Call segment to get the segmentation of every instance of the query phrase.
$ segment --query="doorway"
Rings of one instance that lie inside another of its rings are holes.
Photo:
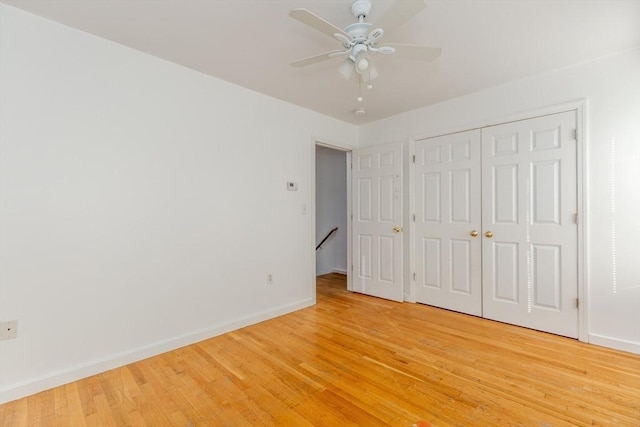
[[[314,155],[315,171],[315,197],[314,201],[315,209],[315,243],[315,277],[331,274],[345,275],[348,288],[350,283],[351,261],[350,251],[351,245],[350,196],[350,177],[351,149],[347,147],[334,146],[316,142]]]

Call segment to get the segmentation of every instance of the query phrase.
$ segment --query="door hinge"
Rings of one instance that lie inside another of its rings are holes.
[[[416,156],[414,155],[412,155],[412,162],[415,163],[416,161]]]
[[[353,273],[354,268],[353,263],[351,266],[351,270]]]
[[[415,212],[412,216],[413,222],[417,221],[416,220],[416,217]]]
[[[350,166],[350,168],[353,169],[353,164],[351,161]]]
[[[415,282],[416,278],[416,274],[414,271],[413,275],[413,279]]]
[[[578,132],[577,128],[573,130],[573,137],[576,141],[578,138]]]
[[[580,300],[581,299],[577,298],[575,300],[575,307],[578,308],[579,308],[579,304]]]
[[[574,223],[577,224],[579,223],[579,218],[578,213],[575,213],[574,216]]]

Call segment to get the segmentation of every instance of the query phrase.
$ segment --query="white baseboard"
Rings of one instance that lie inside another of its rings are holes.
[[[53,372],[49,374],[5,387],[0,390],[0,404],[15,400],[100,373],[154,356],[235,330],[314,305],[313,299],[309,298],[286,305],[245,317],[221,323],[168,339],[149,345],[96,360],[77,366]]]
[[[333,269],[332,272],[335,273],[343,275],[347,275],[348,274],[347,270],[337,269]]]
[[[596,334],[588,334],[588,343],[598,345],[605,347],[637,354],[640,354],[640,343],[636,342],[618,339]]]

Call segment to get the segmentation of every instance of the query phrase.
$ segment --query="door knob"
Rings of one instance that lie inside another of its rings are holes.
[[[403,229],[402,227],[393,227],[393,231],[396,233],[400,233]]]
[[[491,231],[487,231],[485,234],[485,235],[487,238],[491,238],[493,237],[493,233]]]
[[[474,230],[470,232],[470,236],[475,238],[476,237],[478,236],[478,231]]]

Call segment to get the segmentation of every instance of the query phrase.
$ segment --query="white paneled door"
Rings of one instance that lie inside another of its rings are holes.
[[[415,293],[416,301],[478,316],[482,315],[481,248],[481,197],[480,129],[415,142],[415,203],[416,209],[415,228],[416,284]]]
[[[577,199],[576,112],[566,112],[482,129],[482,167],[483,313],[484,317],[571,337],[578,337],[577,284]]]
[[[415,212],[414,238],[416,301],[423,303],[574,338],[578,336],[578,307],[577,163],[576,112],[566,112],[423,140],[415,142],[414,190]]]
[[[352,158],[353,226],[353,291],[397,301],[403,301],[402,254],[403,230],[402,225],[402,143],[354,150]]]

